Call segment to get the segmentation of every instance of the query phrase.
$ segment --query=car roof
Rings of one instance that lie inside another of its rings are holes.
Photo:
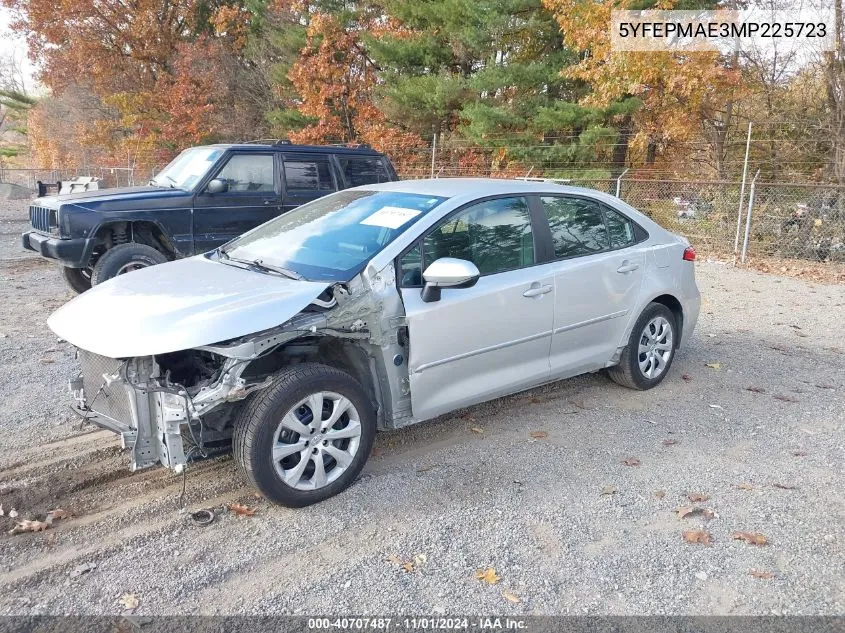
[[[227,149],[235,149],[239,151],[248,151],[265,152],[269,151],[326,154],[325,153],[359,155],[376,155],[381,156],[381,153],[368,146],[360,146],[354,147],[327,145],[302,145],[287,143],[230,143],[228,144],[220,143],[209,146]]]
[[[478,178],[437,178],[435,179],[403,180],[359,186],[355,189],[382,191],[397,191],[405,193],[447,197],[480,197],[516,193],[556,193],[589,194],[592,198],[601,193],[591,189],[557,184],[553,182],[510,179]]]

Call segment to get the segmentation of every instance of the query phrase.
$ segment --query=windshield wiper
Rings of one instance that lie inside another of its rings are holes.
[[[295,280],[304,280],[303,276],[295,271],[281,267],[265,264],[261,259],[252,260],[248,260],[231,257],[225,250],[219,248],[215,251],[220,259],[243,265],[249,269],[260,272],[269,273],[276,273]]]

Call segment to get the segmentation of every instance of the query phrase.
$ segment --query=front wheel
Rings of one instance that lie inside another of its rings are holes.
[[[151,266],[167,262],[168,258],[164,254],[149,246],[142,244],[131,242],[116,246],[106,251],[98,260],[93,269],[91,279],[92,285],[97,285],[116,276]]]
[[[353,482],[362,469],[371,451],[376,429],[375,410],[361,385],[347,373],[322,364],[304,363],[283,371],[271,387],[257,395],[241,412],[235,422],[233,449],[235,459],[242,471],[268,500],[289,507],[302,507],[316,503],[341,492]]]
[[[60,264],[60,272],[67,285],[75,292],[80,294],[91,288],[91,268],[71,268]]]
[[[642,313],[633,327],[628,344],[622,354],[618,365],[607,370],[610,378],[619,384],[636,390],[647,390],[659,384],[666,376],[673,360],[678,336],[675,316],[665,305],[651,302]]]

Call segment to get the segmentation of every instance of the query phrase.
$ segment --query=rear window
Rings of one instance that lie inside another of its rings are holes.
[[[375,157],[358,157],[338,156],[340,167],[346,181],[348,187],[352,187],[383,182],[387,182],[391,180],[383,159]]]

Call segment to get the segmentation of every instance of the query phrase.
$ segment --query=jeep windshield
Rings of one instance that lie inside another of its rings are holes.
[[[196,147],[185,150],[181,153],[149,182],[150,184],[161,187],[168,187],[186,190],[192,190],[218,160],[225,151],[220,147]]]
[[[422,217],[446,199],[442,197],[387,191],[346,190],[317,200],[297,208],[239,237],[219,250],[221,258],[254,263],[258,270],[282,270],[307,280],[318,281],[348,281],[362,270],[369,260]]]

